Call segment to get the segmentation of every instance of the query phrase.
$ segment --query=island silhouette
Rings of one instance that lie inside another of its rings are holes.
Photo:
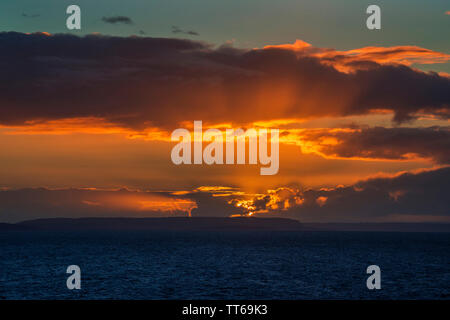
[[[285,218],[272,218],[238,217],[229,218],[225,217],[174,217],[152,218],[124,218],[90,217],[88,218],[51,218],[31,220],[15,223],[0,223],[0,231],[85,231],[94,230],[137,231],[141,230],[146,231],[241,231],[249,230],[262,231],[353,231],[366,232],[373,231],[396,232],[450,232],[450,223],[444,223],[302,223],[297,220]]]

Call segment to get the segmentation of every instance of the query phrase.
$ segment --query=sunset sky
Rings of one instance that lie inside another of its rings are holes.
[[[0,172],[0,223],[47,217],[124,216],[271,216],[295,218],[307,222],[450,222],[450,125],[450,7],[448,1],[376,1],[382,11],[382,30],[370,31],[365,25],[367,1],[265,1],[180,1],[90,1],[76,1],[82,11],[82,30],[67,31],[65,8],[74,1],[4,1],[0,5]],[[171,132],[178,128],[192,129],[194,119],[203,121],[204,128],[276,128],[280,130],[280,161],[278,174],[264,177],[259,174],[260,165],[174,165],[171,160]]]

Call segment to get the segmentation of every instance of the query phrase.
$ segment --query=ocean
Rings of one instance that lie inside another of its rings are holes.
[[[32,231],[28,232],[1,232],[0,237],[0,299],[294,299],[450,299],[450,233],[350,232],[271,232],[253,231],[231,232],[176,232],[150,231],[53,232]],[[368,290],[366,286],[366,268],[370,265],[378,265],[381,270],[381,290]],[[66,286],[67,277],[66,270],[69,265],[78,265],[81,270],[81,290],[68,290]]]

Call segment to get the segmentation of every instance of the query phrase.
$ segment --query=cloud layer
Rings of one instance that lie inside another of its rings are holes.
[[[51,217],[87,217],[91,216],[100,217],[149,217],[172,216],[188,216],[196,206],[195,202],[163,192],[146,192],[130,191],[125,189],[117,190],[76,189],[62,189],[30,188],[29,189],[11,190],[0,191],[0,220],[6,222],[14,222],[31,219]]]
[[[70,189],[52,190],[42,188],[32,189],[6,190],[0,191],[0,222],[12,222],[45,217],[101,217],[128,216],[137,217],[174,216],[218,216],[222,217],[245,215],[294,218],[306,222],[350,222],[399,221],[450,221],[450,201],[447,194],[450,187],[450,166],[431,170],[425,170],[414,173],[408,172],[390,176],[380,176],[361,181],[353,185],[318,189],[304,189],[293,186],[285,186],[270,190],[263,194],[251,195],[231,187],[203,187],[192,190],[172,192],[143,192],[124,190],[112,190]]]
[[[6,154],[3,166],[4,173],[15,169],[13,183],[22,178],[28,186],[39,176],[49,176],[52,183],[65,174],[62,166],[67,162],[75,175],[65,185],[83,185],[90,174],[80,175],[88,144],[83,144],[79,137],[66,138],[57,151],[52,143],[42,150],[32,135],[54,133],[59,135],[76,131],[84,134],[113,133],[134,137],[150,135],[161,144],[150,156],[141,144],[135,142],[138,153],[126,153],[125,143],[108,154],[94,141],[90,148],[100,155],[95,160],[100,169],[95,170],[96,186],[103,187],[110,177],[115,184],[115,169],[126,178],[123,186],[143,178],[145,185],[174,185],[177,192],[143,192],[125,190],[47,189],[0,190],[0,221],[16,221],[41,217],[124,216],[223,216],[244,215],[293,217],[302,221],[374,221],[420,219],[448,219],[450,169],[445,167],[367,179],[352,185],[312,189],[289,185],[287,178],[270,183],[242,173],[231,175],[222,168],[209,168],[211,184],[249,180],[260,187],[278,186],[264,193],[250,194],[248,190],[226,187],[202,187],[192,190],[199,179],[183,180],[178,170],[165,171],[169,147],[161,143],[170,131],[194,120],[202,120],[205,126],[231,124],[244,127],[255,122],[284,123],[282,135],[284,149],[295,148],[290,154],[291,172],[288,176],[300,181],[316,168],[322,176],[320,185],[330,185],[330,175],[344,168],[328,169],[342,159],[317,166],[317,161],[330,161],[310,154],[307,162],[297,165],[298,157],[312,152],[328,158],[343,158],[403,160],[414,158],[431,159],[437,165],[448,165],[450,161],[449,126],[386,127],[352,126],[301,128],[302,120],[311,119],[380,114],[385,110],[393,114],[395,122],[403,122],[419,117],[448,120],[450,113],[450,77],[414,69],[414,63],[438,63],[448,61],[449,55],[413,46],[369,47],[345,51],[315,47],[299,40],[293,45],[270,46],[260,49],[239,49],[226,45],[215,47],[204,42],[179,39],[91,35],[82,37],[64,34],[51,35],[46,33],[26,34],[10,32],[0,34],[0,69],[0,125],[18,136],[8,136],[11,147],[27,139],[29,154],[16,152],[16,158]],[[160,163],[147,176],[142,173],[150,158]],[[44,162],[35,161],[42,152],[51,152],[46,172]],[[66,148],[68,152],[59,167],[53,164]],[[123,17],[113,17],[107,23],[127,23]],[[130,170],[123,164],[136,154],[136,162],[131,161]],[[112,167],[111,171],[102,172],[106,162]],[[357,177],[365,176],[350,164]],[[192,172],[203,174],[200,168],[193,168]],[[290,141],[301,146],[303,154]]]
[[[248,200],[244,200],[243,204],[250,214],[262,216],[284,216],[310,222],[355,222],[396,221],[429,221],[433,219],[450,221],[450,201],[447,195],[450,184],[450,167],[422,171],[415,173],[408,172],[392,176],[384,176],[367,179],[350,186],[339,186],[334,188],[312,189],[303,190],[293,187],[283,187],[270,191],[265,195],[261,195]],[[241,202],[234,200],[233,205],[239,204]]]
[[[376,127],[368,128],[359,128],[327,129],[305,130],[298,134],[294,134],[295,139],[299,139],[301,143],[312,146],[310,151],[329,157],[379,159],[404,160],[415,158],[421,158],[432,159],[435,163],[446,164],[450,163],[450,127],[420,127],[416,128],[404,127],[396,127],[392,128]]]
[[[133,24],[133,22],[131,18],[126,16],[112,16],[110,17],[102,17],[102,21],[106,23],[113,24],[121,23],[126,24]]]
[[[389,63],[393,53],[384,51],[370,52],[351,62],[348,57],[308,47],[303,51],[286,48],[270,48],[245,50],[224,46],[216,48],[202,42],[178,39],[135,37],[124,38],[95,35],[80,37],[69,35],[25,34],[10,32],[0,34],[3,49],[0,53],[0,122],[5,125],[22,124],[34,120],[47,120],[77,117],[100,117],[122,126],[141,128],[149,126],[174,127],[180,122],[201,119],[206,122],[217,123],[229,122],[246,123],[262,120],[367,114],[375,110],[384,109],[394,112],[396,121],[404,121],[413,117],[419,111],[445,118],[449,117],[450,89],[450,78],[433,73],[425,73],[398,63],[398,55]],[[347,67],[354,66],[351,72],[339,71],[332,59]]]

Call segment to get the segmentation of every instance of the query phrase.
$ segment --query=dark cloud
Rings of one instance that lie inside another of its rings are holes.
[[[133,22],[131,18],[126,16],[112,16],[110,17],[102,17],[102,21],[106,23],[113,24],[119,23],[128,24],[133,24]]]
[[[193,217],[198,217],[202,216],[206,217],[210,216],[219,217],[228,217],[234,214],[244,214],[245,210],[242,208],[235,207],[230,204],[230,196],[224,197],[216,197],[209,193],[202,192],[198,192],[187,195],[190,199],[194,200],[197,204],[197,208],[194,208],[191,213]]]
[[[447,194],[450,187],[450,166],[439,169],[414,173],[403,173],[393,177],[383,177],[373,178],[359,182],[352,186],[313,190],[301,190],[293,188],[281,188],[273,191],[264,196],[254,198],[249,211],[260,211],[260,216],[281,216],[294,218],[307,222],[363,222],[386,221],[395,217],[399,221],[405,221],[412,216],[431,217],[450,217],[450,199]]]
[[[29,18],[35,18],[40,17],[40,14],[32,14],[22,13],[22,17]]]
[[[172,26],[172,33],[176,34],[180,33],[182,34],[198,36],[200,34],[194,31],[189,30],[187,31],[183,30],[176,26]]]
[[[354,157],[364,158],[397,159],[404,160],[412,157],[416,157],[432,159],[437,163],[444,164],[450,164],[450,127],[421,127],[417,128],[403,127],[386,128],[382,127],[375,127],[373,128],[364,128],[352,130],[310,130],[302,133],[300,139],[310,142],[314,142],[318,146],[318,150],[324,155],[329,156],[349,158]],[[328,144],[323,142],[330,138],[335,139],[336,143]]]
[[[109,191],[78,189],[49,190],[41,188],[0,191],[0,222],[14,222],[38,218],[61,217],[120,217],[187,216],[190,212],[192,216],[216,216],[245,215],[251,213],[258,216],[294,218],[304,222],[377,222],[390,221],[394,218],[398,221],[408,222],[411,216],[426,220],[450,217],[450,199],[447,194],[450,187],[450,166],[416,173],[407,172],[391,177],[378,177],[361,181],[353,185],[330,188],[304,190],[291,186],[278,188],[254,197],[233,191],[224,193],[197,189],[192,191],[179,193],[165,192],[142,192],[125,190]]]
[[[85,189],[66,189],[52,190],[44,188],[29,188],[31,189],[9,190],[0,191],[0,221],[7,222],[14,222],[39,218],[62,217],[146,217],[173,216],[187,216],[194,206],[195,202],[183,199],[165,192],[144,192],[132,191],[124,189],[112,191]]]
[[[276,48],[245,50],[224,46],[216,48],[202,42],[179,39],[136,37],[127,38],[93,35],[81,37],[64,34],[48,36],[44,34],[9,33],[0,33],[0,41],[3,45],[0,54],[0,124],[21,124],[31,120],[43,120],[76,117],[99,117],[124,126],[139,128],[146,126],[177,127],[180,121],[202,120],[215,123],[227,121],[242,123],[279,118],[297,118],[365,114],[378,109],[393,110],[396,120],[403,121],[412,118],[418,111],[449,118],[450,78],[433,73],[425,73],[400,65],[380,65],[375,63],[370,67],[350,73],[341,72],[328,65],[324,65],[319,57],[299,56],[291,51]]]
[[[16,190],[0,190],[0,222],[15,222],[40,218],[65,217],[146,217],[177,216],[223,216],[228,216],[232,214],[243,214],[243,210],[228,204],[230,197],[215,197],[213,193],[194,190],[179,195],[171,192],[154,192],[132,191],[126,189],[114,190],[79,189],[74,188],[68,189],[27,188]]]

